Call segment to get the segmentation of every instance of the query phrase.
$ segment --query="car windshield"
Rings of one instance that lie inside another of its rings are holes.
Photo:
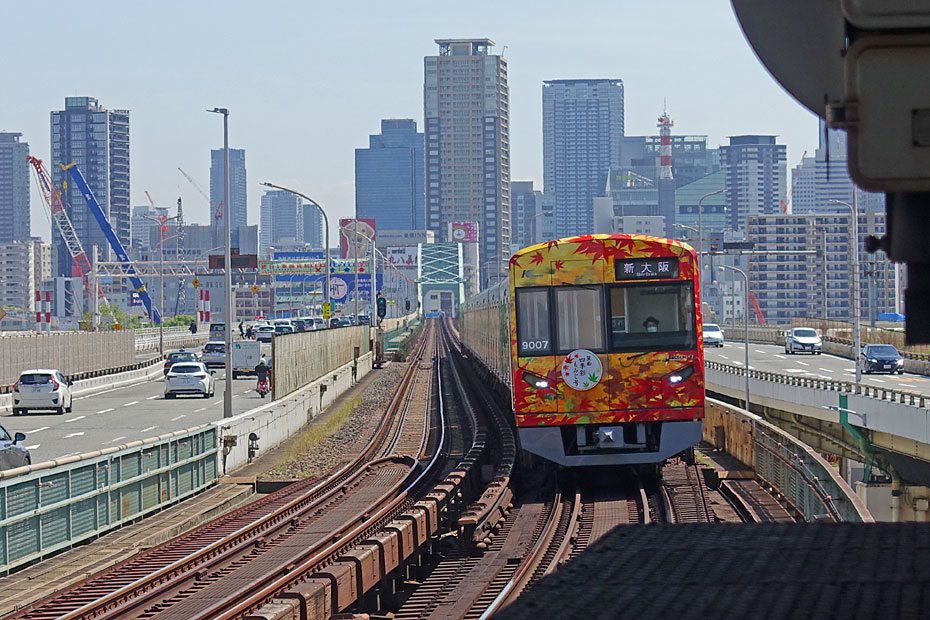
[[[189,364],[175,364],[171,369],[170,373],[177,374],[192,374],[203,371],[199,365]]]
[[[52,379],[51,374],[41,373],[30,373],[21,375],[19,382],[23,385],[41,385],[49,383]]]
[[[222,353],[226,345],[217,343],[215,344],[207,344],[204,348],[204,352],[209,353]]]
[[[813,338],[817,337],[816,331],[812,329],[794,329],[794,335],[798,337],[809,337]]]
[[[184,361],[193,361],[195,358],[193,354],[188,352],[178,352],[169,354],[169,359],[172,363]]]
[[[716,332],[720,331],[719,325],[715,324],[704,324],[703,326],[703,330],[705,331]]]
[[[876,345],[867,347],[866,352],[869,355],[895,356],[899,355],[897,351],[893,346],[889,345]]]

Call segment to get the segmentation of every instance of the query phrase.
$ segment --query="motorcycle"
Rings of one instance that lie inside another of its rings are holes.
[[[263,399],[270,391],[267,381],[258,381],[258,385],[256,390]]]

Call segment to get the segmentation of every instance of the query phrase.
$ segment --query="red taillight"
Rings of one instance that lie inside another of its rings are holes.
[[[58,382],[53,378],[49,380],[52,386],[52,391],[56,391],[58,390],[60,386]]]
[[[200,379],[204,379],[208,376],[207,375],[203,375],[199,374],[194,376],[197,378]]]
[[[19,380],[14,384],[13,389],[14,392],[19,392],[19,388],[21,384]]]

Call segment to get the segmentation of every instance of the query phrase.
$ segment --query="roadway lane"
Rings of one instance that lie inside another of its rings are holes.
[[[79,454],[189,428],[215,421],[223,417],[223,395],[225,391],[225,372],[219,368],[215,376],[216,384],[215,396],[209,399],[193,396],[179,396],[168,401],[164,397],[164,378],[134,385],[115,388],[92,395],[75,397],[72,412],[60,416],[50,412],[33,412],[17,416],[7,414],[2,416],[2,424],[10,434],[20,431],[26,434],[25,444],[29,449],[33,463],[66,456]],[[233,380],[233,411],[234,415],[270,402],[270,396],[263,399],[255,392],[256,378],[249,377]]]
[[[855,366],[852,360],[826,354],[818,355],[804,354],[786,355],[783,346],[754,343],[750,342],[750,369],[811,378],[816,378],[850,382],[855,382]],[[907,373],[902,375],[868,374],[862,373],[862,383],[880,387],[913,391],[930,395],[930,377]],[[740,367],[744,366],[744,343],[735,341],[727,341],[723,348],[705,347],[705,359]]]

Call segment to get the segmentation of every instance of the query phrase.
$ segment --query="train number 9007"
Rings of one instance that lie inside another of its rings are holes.
[[[549,340],[531,340],[529,341],[522,341],[522,349],[525,351],[539,351],[548,350],[549,346]]]

